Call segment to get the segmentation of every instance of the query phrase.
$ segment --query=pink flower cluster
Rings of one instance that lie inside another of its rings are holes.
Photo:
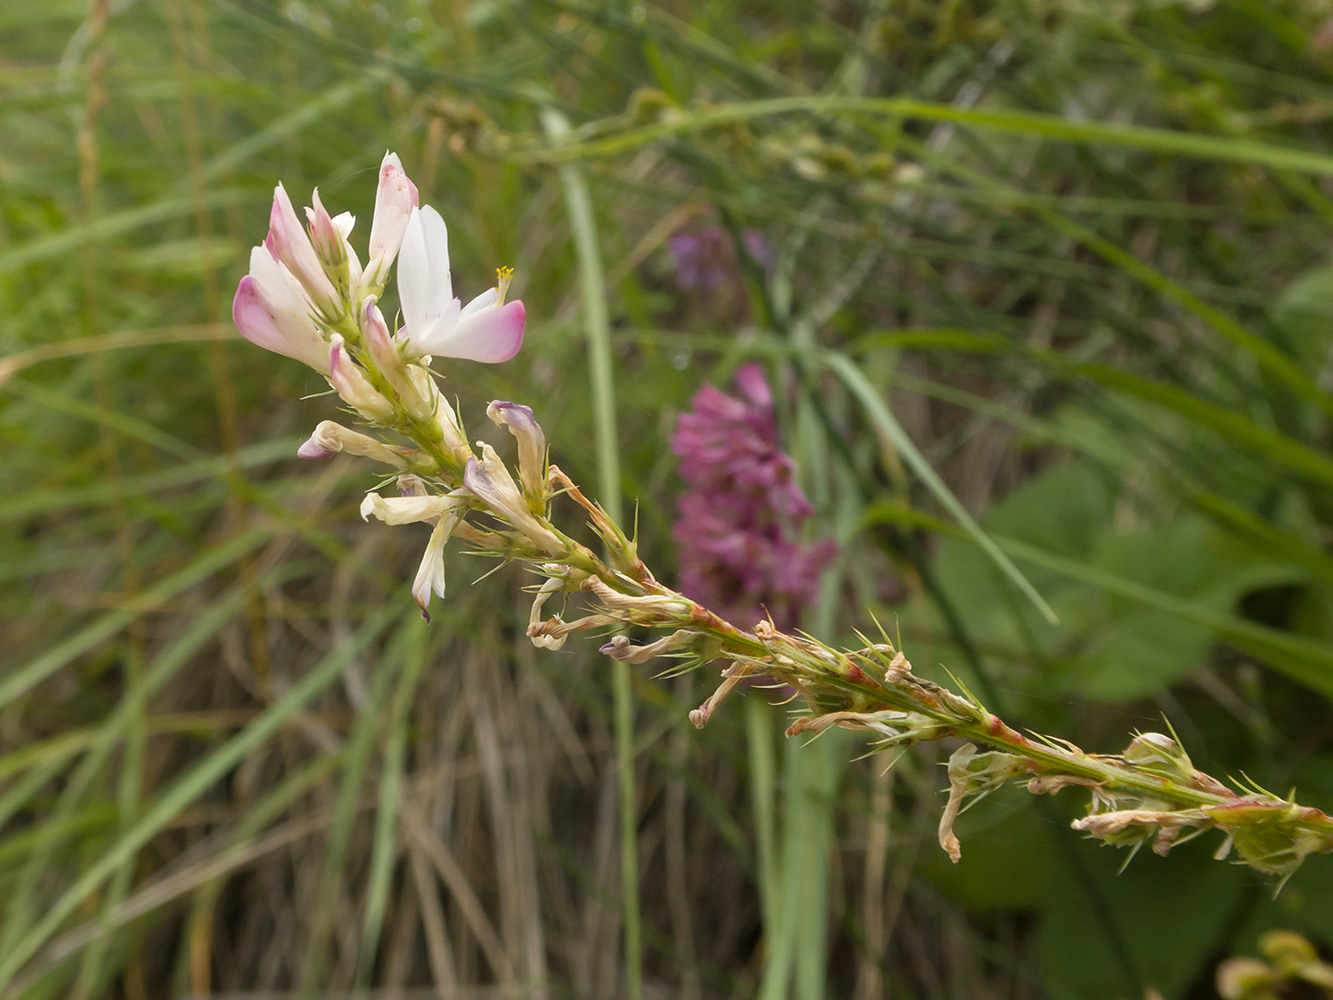
[[[752,624],[770,615],[778,629],[795,628],[803,608],[815,598],[820,573],[836,554],[836,545],[829,539],[809,544],[799,541],[799,530],[813,510],[795,479],[794,461],[779,447],[771,392],[758,365],[750,364],[735,373],[740,399],[707,384],[693,397],[691,410],[681,415],[671,444],[690,489],[682,496],[674,536],[680,547],[681,590],[739,625]]]

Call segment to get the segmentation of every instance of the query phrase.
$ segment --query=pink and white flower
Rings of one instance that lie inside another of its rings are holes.
[[[310,304],[297,280],[265,245],[251,249],[250,273],[241,279],[233,303],[233,321],[244,337],[260,347],[300,361],[322,372],[327,370],[330,351],[310,313]]]
[[[522,301],[504,302],[503,287],[489,289],[464,306],[452,291],[446,223],[432,207],[414,209],[404,232],[398,266],[398,288],[404,325],[397,334],[409,358],[438,356],[492,363],[507,361],[515,355],[522,344],[525,316]]]

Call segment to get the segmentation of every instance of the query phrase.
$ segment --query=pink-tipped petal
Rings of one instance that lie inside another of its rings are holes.
[[[267,294],[261,282],[254,275],[246,275],[240,281],[233,302],[233,321],[244,337],[259,346],[276,353],[301,361],[313,368],[322,369],[326,363],[327,348],[312,324],[302,315],[293,314]]]
[[[369,254],[372,261],[378,258],[382,273],[387,277],[388,268],[399,251],[412,212],[419,204],[418,190],[405,173],[396,154],[387,152],[381,164],[369,244]]]
[[[500,363],[509,360],[517,354],[523,342],[525,323],[525,309],[521,300],[514,300],[500,307],[482,310],[460,321],[450,332],[432,345],[434,349],[429,352],[433,355],[489,363]]]
[[[338,452],[340,448],[328,448],[329,442],[322,438],[317,431],[300,446],[297,453],[298,457],[309,460],[316,460],[330,457]]]
[[[275,189],[270,218],[270,233],[277,256],[297,279],[318,308],[330,313],[336,312],[339,300],[336,291],[324,271],[318,255],[303,227],[283,186],[279,184]]]
[[[345,259],[345,238],[320,200],[317,187],[312,194],[313,205],[305,209],[310,231],[311,243],[318,257],[324,265],[344,263]]]

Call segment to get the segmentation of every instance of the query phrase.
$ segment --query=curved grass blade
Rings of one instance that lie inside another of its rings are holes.
[[[963,530],[1016,586],[1047,620],[1054,624],[1059,621],[1054,611],[1027,578],[997,546],[951,492],[914,444],[857,365],[844,355],[831,351],[818,351],[814,357],[836,374],[859,401],[874,425],[898,450],[911,468]]]
[[[1045,138],[1063,142],[1110,145],[1232,163],[1250,164],[1333,177],[1333,156],[1261,142],[1110,122],[1078,121],[1059,116],[1016,109],[970,108],[906,98],[874,98],[835,96],[804,96],[729,103],[684,111],[672,119],[605,137],[548,147],[522,157],[530,161],[566,163],[574,160],[614,155],[668,138],[691,134],[722,125],[786,114],[832,115],[840,112],[953,123],[979,129]]]

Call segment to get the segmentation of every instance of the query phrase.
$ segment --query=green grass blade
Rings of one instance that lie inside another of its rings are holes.
[[[858,400],[874,425],[894,446],[938,501],[961,527],[1048,621],[1055,623],[1058,619],[1053,610],[1016,566],[996,545],[952,493],[917,448],[856,364],[844,355],[830,351],[821,351],[816,356],[821,363],[835,373]]]
[[[45,912],[33,927],[13,947],[0,958],[0,993],[7,988],[21,968],[97,888],[180,812],[274,733],[287,720],[334,681],[358,653],[378,636],[401,610],[393,601],[389,601],[360,627],[349,642],[333,651],[248,727],[190,769],[160,797],[130,831],[105,852]]]
[[[368,987],[378,949],[387,908],[395,856],[396,823],[406,752],[409,714],[413,698],[427,662],[428,636],[425,630],[415,623],[406,627],[409,637],[405,668],[399,680],[390,712],[367,884],[366,899],[357,975],[357,988],[362,991]]]
[[[133,607],[111,612],[21,667],[0,683],[0,709],[76,658],[110,638],[135,619],[240,558],[274,535],[269,528],[253,528],[206,551],[187,566],[145,590],[135,598]]]
[[[1111,122],[1080,120],[1018,109],[966,108],[908,98],[875,98],[832,96],[808,96],[725,103],[681,112],[669,120],[578,143],[556,144],[528,155],[532,161],[561,162],[620,154],[663,139],[687,135],[724,125],[782,115],[870,114],[890,119],[915,119],[959,124],[978,129],[1038,137],[1062,142],[1108,145],[1230,163],[1248,164],[1333,177],[1333,156],[1275,144]]]

